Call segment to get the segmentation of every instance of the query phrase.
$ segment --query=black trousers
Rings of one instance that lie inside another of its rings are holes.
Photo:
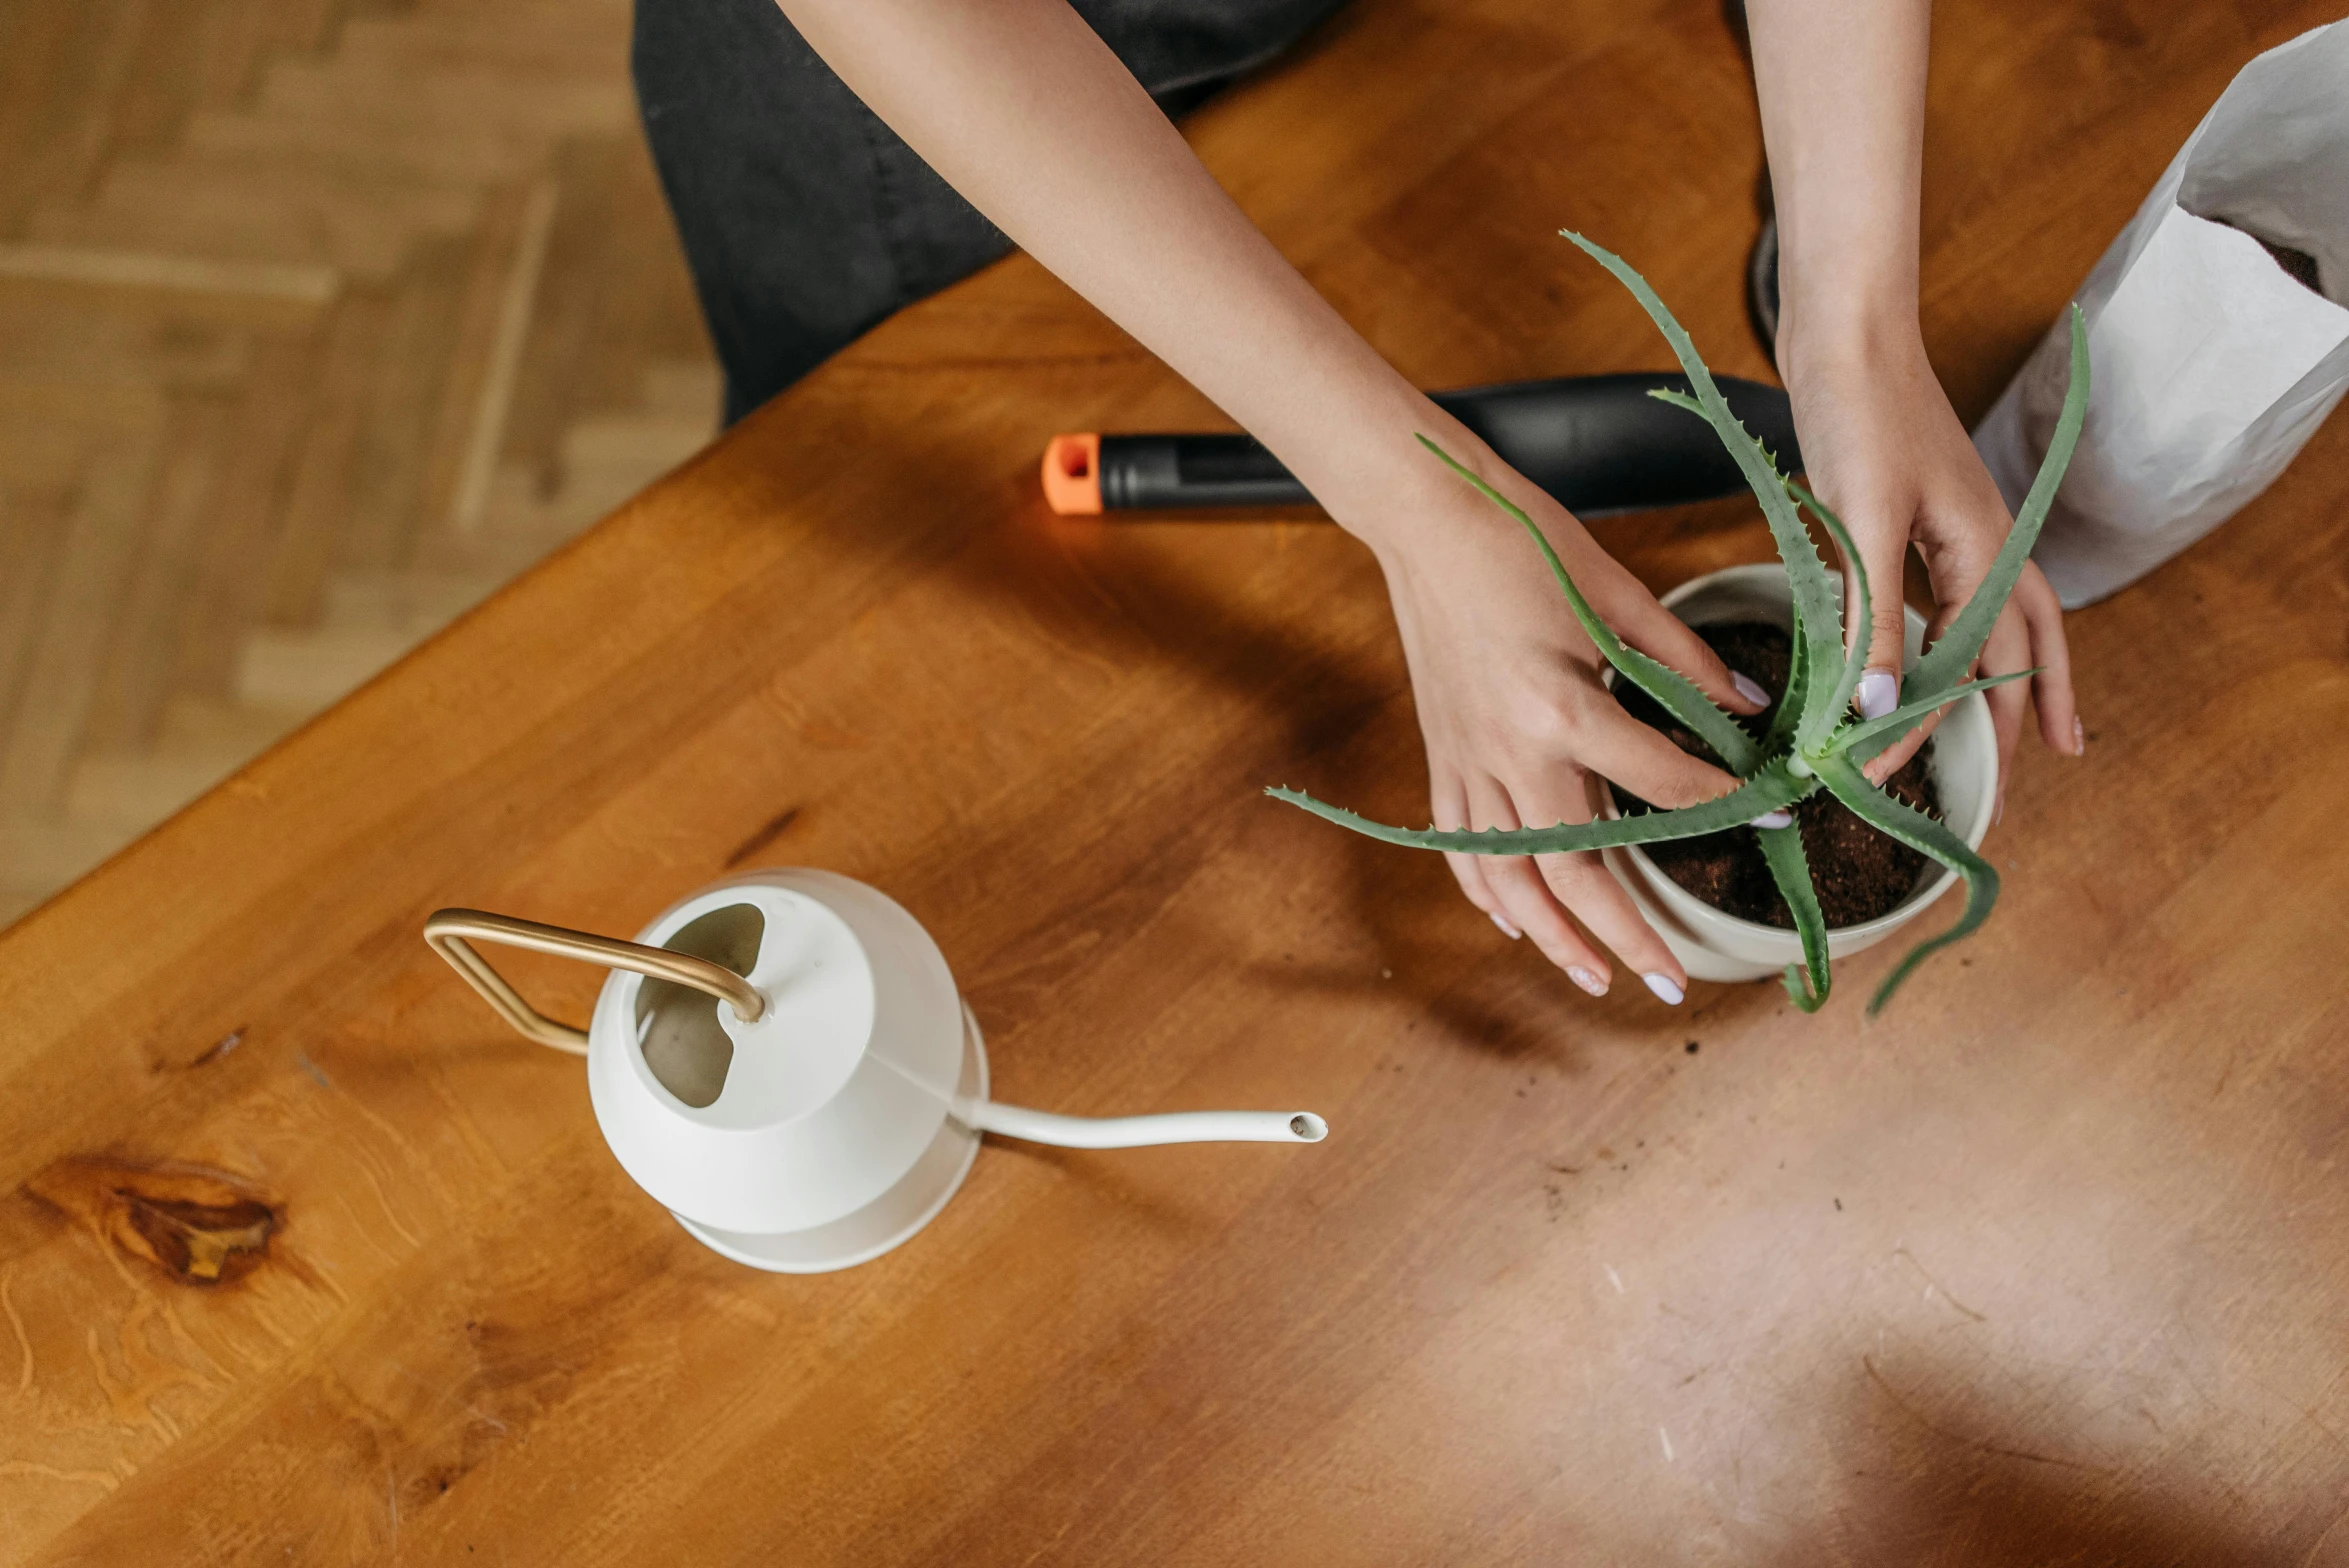
[[[895,310],[977,271],[1013,246],[825,67],[771,0],[638,0],[633,68],[644,126],[726,377],[726,424],[734,423]],[[1180,113],[1289,47],[1342,0],[1072,0],[1167,113]]]
[[[1009,240],[956,193],[854,96],[797,34],[772,0],[636,0],[632,66],[644,126],[726,377],[726,422],[736,421],[899,308],[965,276],[1011,249]],[[1168,112],[1178,114],[1285,49],[1343,0],[1074,0],[1074,5]]]

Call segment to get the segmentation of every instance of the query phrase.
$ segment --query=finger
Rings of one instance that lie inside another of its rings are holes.
[[[1929,715],[1878,756],[1863,766],[1863,775],[1879,787],[1900,771],[1919,750],[1941,723],[1948,710],[1945,706]],[[1928,624],[1923,641],[1929,649],[1956,618],[1963,605],[1948,605],[1938,609]]]
[[[2052,750],[2077,757],[2084,753],[2085,740],[2084,725],[2078,712],[2060,600],[2035,563],[2027,563],[2011,601],[2021,612],[2029,636],[2029,664],[2040,669],[2029,685],[2043,740]]]
[[[2059,606],[2042,576],[2037,584],[2045,593],[2044,612],[2052,619],[2053,645],[2044,652],[2039,629],[2031,621],[2033,605],[2025,600],[2022,582],[1978,659],[1974,674],[1986,677],[2040,665],[2051,657],[2062,672],[2059,697],[2061,719],[2051,723],[2042,709],[2042,731],[2059,750],[2074,752],[2070,728],[2078,722],[2070,707],[2069,661],[2062,637]],[[1996,809],[2002,814],[2006,779],[2016,751],[2024,708],[2038,697],[2040,676],[2027,686],[2020,682],[1984,693],[2000,748],[2000,782]],[[1943,707],[1862,768],[1868,780],[1880,785],[1900,770],[1935,731],[1950,709]],[[1957,616],[1954,608],[1937,615],[1925,639],[1929,647]],[[2024,640],[2017,642],[2012,618],[2020,614]],[[2026,566],[2027,576],[2037,576],[2036,566]]]
[[[1575,926],[1528,857],[1487,856],[1481,873],[1507,915],[1570,980],[1593,996],[1605,995],[1611,982],[1611,967]],[[1497,781],[1481,775],[1469,783],[1471,821],[1476,828],[1516,828],[1524,825],[1507,790]]]
[[[1736,714],[1756,714],[1770,706],[1770,693],[1747,671],[1732,671],[1709,644],[1626,574],[1629,590],[1612,594],[1601,614],[1626,643],[1689,678],[1716,704]]]
[[[1522,938],[1522,929],[1509,919],[1506,910],[1487,882],[1482,863],[1486,857],[1449,852],[1443,857],[1467,899],[1490,918],[1496,927],[1513,940]],[[1469,826],[1468,792],[1457,769],[1437,760],[1431,752],[1431,822],[1442,831],[1455,831]]]
[[[1870,782],[1881,785],[1905,767],[1939,726],[1948,711],[1946,707],[1928,715],[1891,747],[1863,766],[1863,774]]]
[[[2002,818],[2006,793],[2028,703],[2027,683],[2017,682],[1985,692],[1997,743],[1998,787],[1994,823]],[[2011,673],[2027,668],[2031,641],[2020,611],[2011,602],[2001,614],[1984,646],[1978,668],[1983,677]]]
[[[1550,892],[1602,943],[1642,977],[1649,990],[1666,1003],[1678,1005],[1685,995],[1687,977],[1684,968],[1644,917],[1596,851],[1535,856],[1535,864]],[[1592,789],[1596,782],[1577,770],[1571,779],[1560,769],[1516,782],[1510,790],[1526,816],[1536,821],[1588,822],[1593,814]]]
[[[1630,716],[1603,690],[1584,700],[1574,727],[1578,737],[1577,758],[1584,767],[1614,782],[1651,805],[1667,809],[1703,803],[1729,793],[1741,784],[1736,777],[1682,751],[1660,732]]]
[[[1879,718],[1898,707],[1901,675],[1905,665],[1905,606],[1903,578],[1909,528],[1895,530],[1869,529],[1858,561],[1844,560],[1845,606],[1857,606],[1857,572],[1866,572],[1870,612],[1867,627],[1846,624],[1846,651],[1865,635],[1868,658],[1852,703],[1862,718]]]

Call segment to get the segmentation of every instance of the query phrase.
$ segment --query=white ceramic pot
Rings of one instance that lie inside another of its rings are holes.
[[[1691,894],[1667,877],[1639,846],[1603,850],[1608,865],[1693,979],[1736,981],[1776,976],[1803,957],[1795,932],[1731,916]],[[1946,824],[1977,850],[1990,826],[1997,790],[1997,746],[1985,701],[1979,693],[1963,697],[1935,731],[1927,762]],[[1792,629],[1791,592],[1782,566],[1771,564],[1727,568],[1692,580],[1664,596],[1661,602],[1691,627],[1731,621],[1760,621]],[[1889,913],[1860,925],[1830,929],[1829,956],[1839,959],[1871,947],[1915,919],[1958,880],[1956,873],[1936,865],[1915,892]],[[1905,664],[1913,665],[1921,653],[1926,622],[1912,607],[1906,610]],[[1606,798],[1606,815],[1618,815],[1611,791]]]

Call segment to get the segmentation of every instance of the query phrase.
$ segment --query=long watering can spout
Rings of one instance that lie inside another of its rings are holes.
[[[972,1107],[964,1120],[976,1130],[1056,1146],[1089,1149],[1122,1148],[1194,1142],[1262,1142],[1290,1144],[1319,1142],[1329,1134],[1326,1122],[1313,1112],[1218,1111],[1093,1118],[1060,1115],[994,1102],[984,1102]]]

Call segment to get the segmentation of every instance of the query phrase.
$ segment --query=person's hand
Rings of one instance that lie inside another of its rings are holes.
[[[1912,545],[1923,559],[1937,606],[1926,643],[1939,636],[1981,583],[2012,526],[2011,517],[1933,373],[1914,330],[1894,330],[1867,344],[1825,346],[1782,338],[1780,357],[1812,490],[1841,517],[1853,537],[1870,586],[1871,626],[1847,628],[1851,640],[1867,639],[1868,663],[1855,704],[1864,717],[1880,716],[1897,706],[1903,658],[1903,572]],[[1999,747],[1999,813],[2026,710],[2035,704],[2041,736],[2056,751],[2077,756],[2085,745],[2070,678],[2069,656],[2057,597],[2036,565],[2028,563],[1982,650],[1976,673],[1987,677],[2039,666],[2039,675],[1986,692]],[[1907,761],[1941,717],[1937,714],[1868,765],[1868,776],[1881,783]],[[1846,603],[1857,603],[1846,564]]]
[[[1903,566],[1913,545],[1924,561],[1938,608],[1928,643],[1962,610],[2011,530],[2012,520],[1931,370],[1918,327],[1920,174],[1931,0],[1748,0],[1746,8],[1777,219],[1781,294],[1776,348],[1813,492],[1841,517],[1853,536],[1870,591],[1873,626],[1849,628],[1852,643],[1867,639],[1868,665],[1855,702],[1863,716],[1878,717],[1896,707],[1903,665]],[[1999,811],[2026,708],[2035,702],[2047,744],[2075,756],[2083,747],[2058,601],[2037,566],[2026,565],[1976,663],[1985,677],[2040,666],[2032,682],[2000,686],[1986,694],[1999,742]],[[1909,759],[1933,726],[1930,720],[1873,761],[1867,772],[1880,783]],[[1837,60],[1840,90],[1817,91],[1816,62]]]
[[[1536,547],[1519,526],[1428,456],[1423,469],[1375,504],[1382,516],[1340,518],[1373,545],[1383,566],[1409,666],[1429,765],[1433,823],[1440,829],[1541,827],[1592,820],[1603,777],[1659,807],[1689,806],[1728,793],[1739,781],[1685,753],[1659,732],[1629,717],[1602,683],[1605,661],[1578,625]],[[1510,937],[1527,936],[1583,990],[1601,996],[1611,985],[1610,950],[1668,1004],[1682,1001],[1687,974],[1595,852],[1534,857],[1446,856],[1463,892]],[[1455,426],[1444,445],[1534,517],[1597,613],[1627,642],[1690,677],[1727,711],[1751,715],[1765,706],[1761,687],[1730,669],[1597,544],[1572,516]]]

